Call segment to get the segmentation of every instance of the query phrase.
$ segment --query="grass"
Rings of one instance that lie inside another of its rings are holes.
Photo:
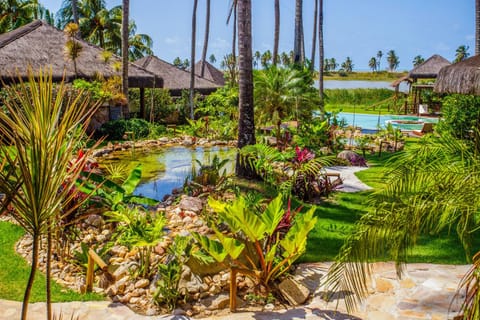
[[[15,251],[15,244],[24,234],[23,229],[17,225],[4,221],[0,221],[0,248],[2,248],[0,252],[0,299],[4,299],[18,301],[22,301],[30,270],[30,265],[19,255]],[[52,298],[53,302],[104,300],[103,296],[94,293],[82,294],[76,292],[70,289],[65,288],[52,281]],[[44,274],[37,272],[30,299],[30,302],[46,301],[45,290],[46,282]]]
[[[317,224],[308,237],[306,253],[300,258],[299,262],[333,261],[348,234],[354,229],[354,224],[361,216],[367,212],[367,198],[375,191],[363,191],[365,192],[349,193],[337,192],[318,207],[316,214],[319,220]],[[420,236],[415,247],[411,250],[408,262],[446,264],[463,264],[467,263],[464,250],[454,230],[446,230],[437,235],[428,235]],[[393,154],[385,154],[380,158],[376,155],[367,156],[370,167],[366,170],[357,173],[357,177],[376,190],[386,185],[382,175],[389,166],[388,162]],[[474,243],[474,252],[480,248],[480,239]],[[416,143],[412,141],[408,143]]]
[[[408,72],[393,72],[382,71],[378,72],[354,72],[346,74],[341,74],[337,72],[331,72],[324,74],[324,80],[355,80],[378,81],[393,81],[406,75]]]

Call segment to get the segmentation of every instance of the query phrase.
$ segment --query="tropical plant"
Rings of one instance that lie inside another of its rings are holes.
[[[389,68],[389,69],[392,73],[398,66],[400,62],[399,59],[394,50],[390,50],[387,54],[387,60]]]
[[[479,128],[480,116],[480,97],[471,95],[452,94],[445,97],[442,101],[442,112],[443,116],[441,121],[437,125],[438,130],[442,131],[448,131],[457,138],[464,139],[468,139],[472,138],[476,128]]]
[[[469,47],[469,46],[464,45],[460,45],[456,50],[455,58],[453,62],[454,63],[456,63],[464,60],[469,57],[470,54],[468,53]]]
[[[329,275],[328,283],[333,291],[340,290],[355,293],[351,296],[345,296],[348,308],[353,308],[367,293],[367,287],[364,280],[369,271],[369,262],[379,257],[396,261],[397,271],[401,274],[403,264],[408,261],[409,249],[415,245],[421,234],[439,234],[444,230],[455,230],[465,250],[467,262],[471,260],[472,239],[477,235],[479,224],[476,216],[480,209],[480,199],[478,198],[480,177],[480,163],[475,146],[468,141],[456,139],[447,133],[440,137],[426,137],[418,144],[395,156],[392,168],[387,174],[387,182],[384,188],[376,192],[370,200],[370,211],[361,217],[352,233],[344,244]],[[469,299],[478,295],[478,291],[470,291]],[[479,286],[474,283],[472,289],[477,290]]]
[[[290,205],[284,210],[283,196],[279,195],[269,203],[263,212],[252,211],[243,197],[238,197],[231,203],[226,203],[209,198],[208,204],[228,228],[229,233],[225,234],[219,231],[216,226],[211,226],[216,234],[213,238],[195,233],[193,234],[200,246],[217,261],[226,265],[236,272],[240,272],[256,280],[258,284],[265,287],[268,295],[273,282],[286,274],[294,262],[305,252],[307,235],[314,227],[317,219],[314,215],[315,207],[310,208],[306,213],[299,213],[291,210]]]
[[[26,319],[30,293],[37,269],[40,238],[45,235],[50,235],[60,217],[69,213],[62,205],[77,195],[71,192],[87,162],[90,150],[86,151],[86,156],[71,163],[78,151],[78,143],[86,129],[86,124],[96,110],[96,106],[90,105],[84,94],[66,96],[66,88],[62,82],[54,88],[51,72],[41,70],[36,74],[30,70],[28,84],[19,79],[17,85],[5,88],[8,98],[3,101],[6,111],[0,111],[0,131],[4,142],[0,146],[0,151],[3,160],[0,165],[0,192],[6,195],[1,204],[0,211],[4,211],[8,207],[13,208],[11,215],[32,237],[32,257],[30,277],[26,286],[23,302],[21,319]],[[51,236],[47,237],[47,318],[51,319],[50,277]]]
[[[415,67],[423,63],[426,60],[420,55],[416,55],[418,56],[415,56],[412,62],[414,67]]]
[[[345,61],[341,64],[341,69],[345,72],[347,73],[351,73],[353,70],[353,66],[354,66],[352,61],[350,57],[347,57]]]
[[[381,70],[380,65],[381,67],[381,59],[383,56],[383,52],[380,50],[379,50],[376,55],[378,66],[377,65],[377,70]]]
[[[373,71],[372,72],[378,71],[377,70],[378,63],[376,58],[375,57],[371,57],[368,64],[369,68]]]
[[[141,207],[135,207],[121,207],[117,210],[105,212],[105,215],[113,222],[117,224],[115,233],[113,237],[118,244],[125,245],[131,249],[135,248],[139,250],[140,260],[138,275],[144,278],[148,278],[151,274],[151,254],[154,247],[162,241],[162,237],[164,233],[164,227],[166,223],[166,218],[162,215],[145,210]]]
[[[74,68],[74,72],[77,77],[78,74],[76,61],[80,54],[83,48],[80,42],[76,38],[79,31],[79,26],[74,23],[70,23],[65,27],[64,32],[68,39],[65,44],[65,51],[68,58],[72,60]]]
[[[238,7],[238,16],[239,36],[238,40],[239,54],[239,118],[237,146],[240,149],[247,145],[251,145],[256,143],[255,134],[254,107],[253,73],[252,68],[252,41],[251,18],[251,0],[235,2]],[[237,157],[236,168],[236,174],[240,177],[251,177],[255,175],[252,169],[243,165]]]

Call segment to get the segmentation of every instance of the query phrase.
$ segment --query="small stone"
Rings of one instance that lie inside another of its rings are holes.
[[[382,293],[388,292],[392,290],[393,290],[393,286],[392,282],[386,279],[381,278],[377,278],[379,279],[376,279],[376,291]]]
[[[279,289],[281,293],[290,304],[295,305],[299,305],[304,303],[308,299],[310,292],[307,287],[306,287],[297,281],[288,277],[287,279],[283,280],[279,285]]]
[[[172,311],[172,315],[178,316],[182,316],[186,315],[186,311],[180,308],[177,308]]]
[[[135,288],[144,288],[149,286],[150,282],[148,279],[142,279],[138,280],[135,284]]]
[[[275,307],[274,304],[270,303],[266,304],[264,307],[264,311],[273,311]]]

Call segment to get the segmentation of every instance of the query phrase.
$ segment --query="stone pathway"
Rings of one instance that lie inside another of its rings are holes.
[[[371,286],[371,296],[360,306],[358,311],[351,315],[347,314],[342,301],[333,301],[327,304],[321,297],[321,291],[318,287],[319,280],[329,267],[329,263],[300,264],[297,279],[314,292],[314,296],[308,304],[287,310],[273,311],[244,312],[230,313],[226,310],[223,314],[207,318],[213,320],[228,319],[237,320],[250,319],[255,320],[286,319],[315,319],[360,320],[364,319],[381,320],[417,320],[421,319],[442,320],[453,319],[462,301],[455,301],[451,304],[460,280],[470,267],[469,265],[452,266],[448,265],[420,264],[409,264],[401,281],[397,279],[393,263],[375,263]],[[62,311],[66,320],[71,319],[72,312],[80,320],[151,320],[164,319],[181,320],[190,318],[182,315],[144,316],[138,315],[122,304],[100,301],[102,302],[82,302],[56,303],[53,308],[57,315]],[[0,300],[0,320],[15,320],[20,318],[21,303],[12,301]],[[29,308],[29,319],[45,319],[45,303],[33,303]],[[338,311],[334,311],[337,302],[339,303]]]
[[[350,166],[334,166],[326,168],[327,173],[339,173],[343,183],[338,187],[338,191],[349,192],[355,192],[373,189],[371,187],[364,183],[356,177],[355,172],[361,171],[369,168],[368,167]]]

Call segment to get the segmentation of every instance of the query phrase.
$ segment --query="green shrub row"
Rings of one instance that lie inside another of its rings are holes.
[[[132,140],[145,138],[150,137],[157,137],[162,134],[166,133],[166,129],[164,125],[154,124],[150,123],[143,119],[134,118],[126,120],[123,119],[111,121],[103,124],[99,130],[97,130],[96,135],[99,137],[105,137],[106,140],[119,140],[128,139]]]
[[[386,89],[366,89],[360,88],[358,89],[326,89],[325,94],[327,103],[332,104],[347,104],[368,105],[373,104],[392,97],[394,93],[392,90]]]

